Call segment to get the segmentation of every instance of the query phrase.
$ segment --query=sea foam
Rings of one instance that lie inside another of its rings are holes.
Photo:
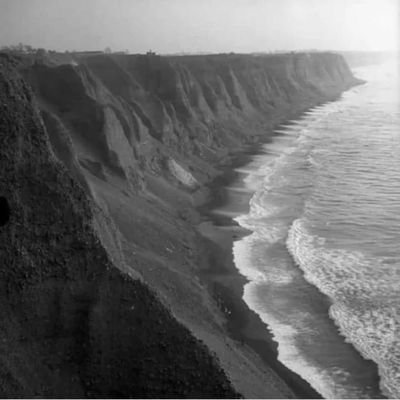
[[[400,314],[398,306],[399,297],[398,293],[400,273],[399,265],[387,264],[381,259],[369,259],[359,252],[351,252],[340,249],[330,249],[326,247],[320,237],[310,234],[306,227],[305,219],[296,219],[293,223],[288,235],[287,244],[288,249],[296,262],[303,271],[306,279],[332,300],[332,304],[329,313],[339,328],[342,335],[358,349],[365,358],[373,360],[379,367],[382,388],[389,396],[398,398],[400,394],[400,342],[399,338],[400,326]]]
[[[389,94],[393,92],[393,82],[375,83],[384,76],[380,73],[372,77],[372,83],[345,93],[341,100],[313,109],[300,119],[281,126],[276,130],[276,141],[269,149],[267,145],[250,168],[246,167],[244,182],[247,188],[256,191],[250,201],[248,214],[236,216],[236,221],[254,233],[234,243],[233,250],[235,263],[239,270],[249,281],[244,290],[244,299],[268,326],[278,344],[279,359],[309,382],[325,397],[380,397],[375,363],[379,369],[381,390],[390,397],[400,397],[400,256],[398,248],[399,229],[400,159],[399,112]],[[314,300],[328,303],[320,307],[315,306]]]

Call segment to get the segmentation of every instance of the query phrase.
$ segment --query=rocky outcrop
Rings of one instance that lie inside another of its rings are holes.
[[[235,397],[239,391],[247,397],[291,397],[294,393],[248,349],[227,336],[224,316],[201,278],[201,270],[208,267],[195,224],[197,217],[193,207],[205,197],[204,185],[218,174],[217,166],[245,144],[259,140],[273,124],[313,105],[334,98],[356,82],[341,56],[328,53],[260,56],[226,55],[163,57],[152,55],[107,55],[84,57],[78,63],[50,66],[37,63],[29,65],[4,57],[0,57],[0,187],[1,205],[0,247],[2,258],[0,293],[2,299],[0,341],[0,395],[19,396],[208,397]]]

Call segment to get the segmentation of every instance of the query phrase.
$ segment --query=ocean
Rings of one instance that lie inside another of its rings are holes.
[[[253,233],[234,242],[233,251],[236,268],[249,280],[244,289],[244,300],[266,323],[278,345],[278,357],[280,361],[307,381],[325,398],[365,398],[400,397],[400,114],[398,64],[388,63],[358,68],[353,73],[367,82],[344,93],[340,99],[314,108],[301,117],[277,128],[274,137],[248,165],[237,169],[240,179],[228,191],[249,190],[253,192],[248,213],[237,215],[234,220]]]

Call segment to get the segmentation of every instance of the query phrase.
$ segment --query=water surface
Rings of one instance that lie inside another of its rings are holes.
[[[274,142],[264,145],[264,152],[254,158],[253,162],[241,169],[241,184],[235,183],[232,190],[254,190],[248,214],[236,216],[238,223],[254,233],[235,242],[233,248],[235,263],[240,272],[249,279],[244,291],[244,300],[268,325],[278,344],[279,360],[305,379],[326,398],[380,398],[383,393],[390,397],[400,397],[400,111],[398,66],[387,64],[360,68],[355,71],[357,76],[367,80],[366,84],[354,88],[344,94],[341,99],[313,109],[299,119],[277,129]]]

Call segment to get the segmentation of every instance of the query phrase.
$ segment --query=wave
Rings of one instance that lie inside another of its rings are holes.
[[[272,334],[278,346],[278,359],[289,368],[298,373],[318,391],[325,398],[372,398],[374,392],[368,388],[363,388],[358,384],[352,384],[351,374],[347,369],[332,365],[328,366],[319,363],[309,351],[309,346],[302,345],[303,340],[311,341],[311,346],[315,347],[314,341],[319,339],[323,335],[331,335],[332,329],[329,324],[325,326],[315,319],[312,310],[304,297],[311,296],[299,268],[294,267],[289,255],[285,256],[284,235],[273,236],[274,227],[270,225],[258,226],[252,226],[257,229],[253,234],[234,242],[233,249],[234,261],[240,273],[250,281],[245,285],[243,298],[250,308],[254,310],[268,327]],[[343,351],[341,344],[331,349],[329,341],[318,346],[313,352],[326,351],[328,359],[336,350]],[[242,218],[243,226],[250,226]],[[266,249],[270,256],[266,258]]]
[[[272,300],[275,307],[280,304],[283,308],[277,311],[278,315],[282,314],[287,315],[296,310],[288,322],[274,316],[274,312],[265,308],[265,303],[272,307],[272,301],[267,301],[263,293],[257,294],[257,290],[268,287],[272,292],[278,288],[284,291],[292,285],[295,291],[300,287],[299,293],[306,293],[309,288],[301,288],[303,276],[299,269],[294,266],[285,246],[288,231],[293,220],[304,208],[303,197],[296,192],[284,194],[286,188],[293,185],[293,181],[301,188],[299,192],[304,194],[309,184],[303,171],[299,176],[290,174],[301,168],[306,168],[309,163],[303,156],[309,152],[306,135],[308,131],[303,129],[294,140],[292,146],[286,149],[279,157],[256,169],[244,181],[245,185],[256,191],[249,202],[250,208],[248,214],[238,216],[234,219],[243,227],[253,232],[251,235],[234,242],[233,249],[234,261],[240,273],[249,280],[244,289],[244,299],[251,309],[257,312],[270,329],[278,345],[278,357],[281,362],[298,373],[326,398],[343,398],[347,397],[370,398],[372,391],[360,389],[360,385],[351,385],[350,371],[336,366],[327,367],[320,365],[313,357],[309,357],[298,341],[299,337],[312,330],[315,323],[314,316],[309,313],[307,304],[302,304],[302,294],[296,306],[284,295],[277,296]],[[258,184],[254,186],[254,175],[256,175]],[[332,330],[329,326],[317,329]],[[295,163],[299,160],[301,165]],[[260,173],[263,177],[260,181]]]
[[[381,391],[391,397],[400,397],[400,266],[395,238],[398,233],[399,209],[397,200],[400,187],[395,183],[399,176],[397,147],[400,143],[397,131],[399,119],[387,106],[381,107],[382,98],[376,95],[376,88],[365,88],[345,93],[342,100],[310,111],[300,119],[278,127],[273,145],[267,145],[251,167],[245,166],[247,176],[243,180],[245,187],[254,192],[247,215],[239,215],[234,220],[254,233],[234,243],[233,251],[236,267],[249,281],[244,290],[244,299],[269,327],[278,345],[279,360],[298,373],[325,397],[346,397],[373,398],[382,396]],[[375,364],[379,368],[381,392],[378,387],[378,379]],[[326,305],[316,306],[315,301]]]
[[[240,273],[250,281],[245,285],[243,298],[250,308],[255,311],[269,328],[278,347],[278,360],[294,371],[301,372],[301,377],[311,384],[313,388],[326,398],[345,398],[350,396],[356,398],[367,398],[370,397],[356,387],[350,388],[347,381],[350,374],[343,369],[335,367],[331,368],[324,368],[308,357],[298,344],[298,335],[306,333],[311,337],[316,334],[318,335],[318,331],[312,332],[312,315],[308,312],[306,307],[293,310],[289,303],[285,309],[287,299],[274,297],[272,305],[261,292],[264,288],[272,289],[289,287],[293,283],[296,287],[300,273],[291,263],[279,258],[266,262],[263,252],[266,246],[279,246],[279,241],[259,230],[250,235],[234,242],[233,249],[234,261]],[[285,322],[278,316],[286,313],[295,313],[295,318],[289,318],[291,322]],[[278,318],[270,308],[278,308],[275,313]]]
[[[400,394],[400,313],[398,307],[399,295],[399,281],[400,273],[397,265],[385,263],[383,259],[369,259],[361,253],[326,247],[324,238],[311,234],[307,226],[307,222],[304,217],[295,220],[289,231],[287,241],[287,247],[294,260],[304,273],[304,278],[332,300],[329,314],[339,328],[341,334],[356,347],[359,352],[366,358],[372,360],[377,364],[381,378],[381,385],[382,391],[391,397],[399,398]]]
[[[305,380],[318,392],[325,398],[371,398],[368,394],[356,387],[349,385],[348,380],[350,375],[348,371],[337,367],[327,368],[319,365],[313,360],[308,358],[306,353],[301,348],[298,344],[298,338],[299,334],[304,335],[310,327],[308,321],[310,315],[306,312],[302,313],[296,312],[296,326],[291,323],[286,323],[273,316],[273,314],[264,310],[262,305],[257,304],[259,297],[256,293],[254,282],[245,286],[244,293],[244,299],[260,316],[263,321],[269,328],[273,335],[274,339],[278,345],[278,360],[292,370],[300,373],[301,377]],[[281,279],[275,280],[273,284],[279,284],[284,285],[288,282]],[[275,274],[276,277],[281,274]]]

